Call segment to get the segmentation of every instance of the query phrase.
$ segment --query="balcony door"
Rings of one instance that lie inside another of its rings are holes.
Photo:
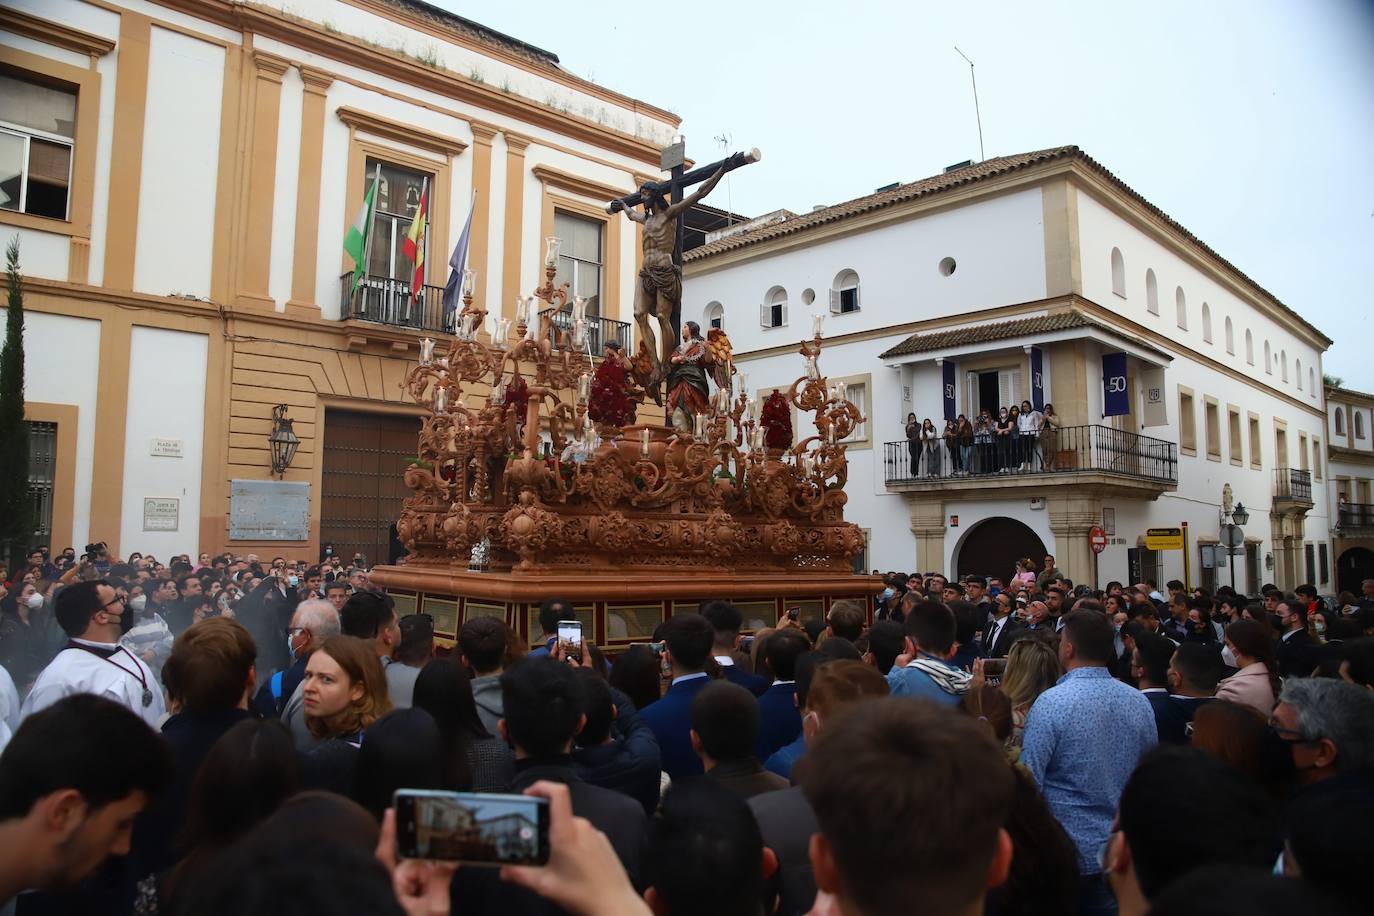
[[[985,410],[996,419],[1002,407],[1009,408],[1014,405],[1019,405],[1022,398],[1021,370],[1017,369],[994,369],[968,373],[968,399],[970,419],[975,418],[979,412]]]

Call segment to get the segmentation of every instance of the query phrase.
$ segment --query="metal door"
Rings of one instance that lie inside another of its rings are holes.
[[[416,453],[420,423],[418,417],[412,417],[327,409],[325,416],[324,453],[320,533],[321,544],[333,544],[335,552],[347,563],[355,553],[364,553],[370,565],[389,562],[390,527],[400,513],[404,498],[409,494],[402,478],[409,458]]]

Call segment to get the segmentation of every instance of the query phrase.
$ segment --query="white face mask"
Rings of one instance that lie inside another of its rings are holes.
[[[26,605],[31,609],[35,610],[39,609],[43,606],[44,600],[43,596],[39,593],[35,592],[26,599]]]
[[[146,595],[139,595],[129,600],[129,605],[131,609],[137,612],[143,612],[146,606],[147,600]]]
[[[1221,656],[1223,663],[1230,667],[1239,668],[1240,666],[1230,646],[1227,645],[1222,648]]]
[[[298,586],[299,582],[299,578],[295,575],[288,575],[288,583],[290,587],[294,587]]]

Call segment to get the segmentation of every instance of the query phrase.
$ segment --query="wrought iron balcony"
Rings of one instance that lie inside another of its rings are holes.
[[[1033,482],[1037,485],[1093,481],[1123,490],[1156,494],[1176,487],[1178,475],[1177,447],[1175,443],[1101,425],[1082,425],[1044,431],[1038,438],[992,436],[990,440],[938,440],[931,455],[920,443],[904,440],[884,443],[885,480],[889,490],[907,492],[935,490],[959,491],[1010,488]]]
[[[1274,500],[1277,507],[1282,508],[1279,504],[1286,503],[1293,507],[1304,506],[1309,507],[1313,506],[1312,489],[1312,476],[1309,470],[1286,468],[1276,468],[1274,472]]]
[[[1374,529],[1374,504],[1361,504],[1347,503],[1338,508],[1338,526],[1343,533],[1347,534]]]
[[[424,285],[414,303],[410,301],[411,284],[404,280],[368,274],[355,292],[351,292],[354,274],[350,272],[341,276],[341,299],[340,318],[368,321],[391,326],[426,332],[452,334],[454,330],[454,316],[445,316],[442,303],[443,287]]]
[[[618,341],[629,356],[630,336],[630,324],[594,315],[588,315],[586,319],[587,323],[587,345],[593,357],[597,358],[601,357],[605,344],[610,341]],[[552,316],[552,343],[556,348],[559,344],[559,336],[564,333],[571,334],[573,323],[571,309],[560,310],[549,308],[540,312],[541,317],[547,314]]]

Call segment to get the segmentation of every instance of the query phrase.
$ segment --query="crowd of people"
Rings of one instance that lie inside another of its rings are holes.
[[[7,743],[0,758],[0,898],[19,913],[305,913],[819,914],[1335,914],[1371,912],[1361,859],[1374,834],[1374,582],[1346,609],[1326,605],[1310,587],[1255,597],[1111,582],[1102,592],[1067,580],[1050,557],[1006,580],[889,573],[874,602],[833,601],[821,621],[783,615],[774,626],[744,634],[741,611],[722,599],[667,618],[648,641],[607,652],[586,640],[577,651],[556,636],[575,608],[556,596],[541,603],[534,647],[498,618],[465,620],[451,651],[438,651],[428,615],[404,615],[367,580],[365,561],[308,565],[243,556],[108,559],[96,546],[61,570],[40,551],[7,582],[0,646],[15,632],[18,649],[5,649]],[[545,798],[550,811],[548,864],[490,867],[398,858],[394,794],[399,789],[521,793]]]
[[[1060,421],[1051,403],[1038,410],[1028,400],[1018,406],[1004,407],[995,413],[983,410],[972,420],[962,413],[939,424],[929,418],[919,421],[914,413],[908,413],[905,428],[911,477],[959,477],[1053,470],[1060,446],[1059,437]]]

